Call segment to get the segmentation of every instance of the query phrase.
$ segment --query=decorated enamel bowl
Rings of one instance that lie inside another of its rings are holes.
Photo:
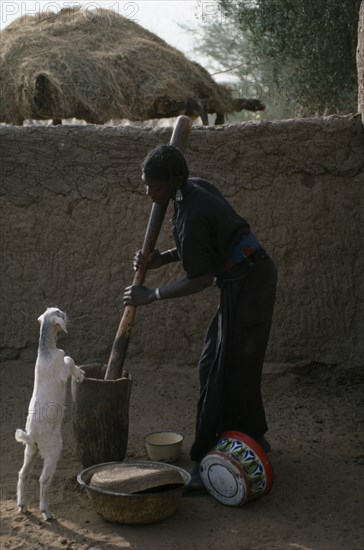
[[[240,506],[251,500],[265,495],[270,491],[273,481],[273,470],[265,453],[255,440],[240,432],[223,432],[216,445],[202,460],[200,466],[200,473],[203,484],[211,495],[223,504],[233,506]]]

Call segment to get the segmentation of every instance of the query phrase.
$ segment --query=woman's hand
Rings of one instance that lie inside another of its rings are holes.
[[[147,269],[155,269],[161,267],[163,264],[162,256],[159,251],[155,249],[149,256],[148,260]],[[133,260],[133,266],[134,272],[141,268],[144,262],[144,256],[140,250],[135,253]]]
[[[156,300],[155,291],[154,289],[151,289],[144,286],[130,286],[125,288],[123,297],[123,301],[125,306],[134,306],[147,305],[151,303]]]

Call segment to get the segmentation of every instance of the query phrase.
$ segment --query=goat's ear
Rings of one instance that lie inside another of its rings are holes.
[[[44,319],[45,314],[46,315],[50,308],[47,307],[46,311],[41,314],[38,318],[39,325],[40,323],[41,325]]]

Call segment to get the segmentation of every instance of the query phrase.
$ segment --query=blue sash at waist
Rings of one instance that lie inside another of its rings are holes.
[[[259,242],[255,236],[253,232],[249,232],[242,240],[235,244],[229,256],[226,261],[225,265],[225,269],[228,269],[248,259],[255,253],[263,249]]]

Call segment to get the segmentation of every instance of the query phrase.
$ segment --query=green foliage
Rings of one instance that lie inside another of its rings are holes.
[[[221,18],[215,19],[209,18],[204,21],[203,33],[199,38],[194,34],[195,51],[203,57],[203,63],[218,82],[223,84],[230,88],[235,98],[259,98],[267,107],[266,111],[260,112],[243,111],[226,116],[227,122],[236,122],[254,119],[280,119],[296,116],[291,102],[285,95],[281,95],[273,81],[272,66],[263,58],[258,58],[253,47],[250,31],[242,33],[236,25],[235,20],[228,18],[221,20]],[[183,25],[184,30],[188,32],[196,32]]]
[[[206,22],[203,41],[200,46],[204,52],[228,66],[232,63],[241,64],[239,71],[234,72],[240,78],[259,84],[263,93],[268,90],[270,98],[267,104],[276,109],[277,113],[304,116],[319,114],[344,113],[357,111],[357,85],[356,50],[360,0],[218,0],[224,19],[223,23]],[[213,44],[213,38],[220,41],[224,32],[226,36],[235,36],[228,49],[222,44]]]

